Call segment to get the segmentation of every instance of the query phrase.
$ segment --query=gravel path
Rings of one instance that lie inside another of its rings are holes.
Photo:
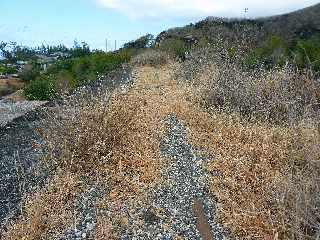
[[[172,163],[164,173],[168,183],[155,193],[153,202],[149,209],[142,209],[140,215],[145,222],[144,229],[136,228],[127,232],[122,235],[122,239],[163,240],[180,239],[224,239],[223,229],[219,227],[215,219],[216,208],[215,203],[206,186],[206,174],[201,166],[207,159],[200,157],[201,153],[197,151],[187,142],[186,129],[180,121],[174,116],[170,116],[167,122],[169,128],[169,132],[162,145],[162,153],[172,159]]]

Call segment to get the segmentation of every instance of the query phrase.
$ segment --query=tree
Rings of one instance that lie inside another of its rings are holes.
[[[149,34],[146,35],[141,37],[136,40],[129,42],[124,44],[124,48],[126,49],[131,48],[140,49],[149,48],[153,46],[155,41],[154,41],[155,39],[153,35]]]
[[[23,46],[19,46],[16,42],[4,43],[6,42],[1,42],[0,45],[0,51],[2,56],[6,58],[8,62],[14,63],[19,60],[24,60],[22,61],[33,59],[35,58],[36,53],[35,49]]]
[[[85,42],[78,43],[75,39],[74,44],[73,48],[70,51],[70,52],[73,57],[82,57],[90,55],[91,53],[89,45]]]

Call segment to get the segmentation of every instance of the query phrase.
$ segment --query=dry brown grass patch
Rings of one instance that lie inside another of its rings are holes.
[[[10,226],[3,238],[7,240],[23,240],[52,239],[56,239],[56,235],[63,233],[68,227],[72,227],[73,221],[75,217],[74,214],[74,201],[82,189],[81,184],[77,178],[77,177],[71,174],[58,174],[45,189],[28,197],[25,204],[23,214],[15,223]]]
[[[224,226],[231,229],[233,236],[243,239],[314,239],[318,231],[319,214],[318,210],[319,202],[317,195],[319,191],[320,157],[320,136],[316,125],[310,122],[304,122],[292,127],[281,127],[263,123],[250,123],[242,120],[236,115],[199,113],[196,118],[189,118],[188,124],[191,130],[190,137],[195,145],[212,153],[216,156],[206,168],[210,172],[214,174],[210,182],[212,192],[217,196],[219,204],[219,217]]]
[[[320,231],[320,216],[319,212],[320,200],[317,196],[320,190],[319,176],[320,172],[319,86],[319,82],[310,75],[297,73],[291,69],[282,69],[262,70],[258,72],[244,72],[234,63],[224,62],[217,57],[213,57],[209,54],[196,53],[194,58],[182,64],[182,68],[176,70],[176,79],[190,83],[193,94],[199,97],[194,99],[207,109],[192,109],[187,113],[186,111],[180,116],[191,129],[190,137],[195,145],[207,150],[215,156],[206,168],[215,175],[210,182],[212,191],[217,197],[219,204],[219,220],[230,229],[234,238],[243,239],[318,239]]]
[[[0,97],[2,97],[12,93],[18,90],[23,88],[24,86],[24,84],[20,79],[14,78],[10,79],[0,79]]]

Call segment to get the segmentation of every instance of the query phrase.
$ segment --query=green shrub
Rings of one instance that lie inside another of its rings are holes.
[[[302,40],[298,41],[296,46],[294,49],[294,58],[296,65],[300,68],[304,68],[308,67],[315,71],[320,71],[320,38],[319,36],[306,40]]]
[[[0,74],[4,74],[6,70],[5,66],[1,65],[0,66]]]
[[[185,42],[180,39],[170,38],[171,39],[167,39],[162,42],[159,47],[160,49],[161,50],[166,52],[172,56],[176,57],[183,58],[185,57],[185,53],[189,50],[188,49],[185,43]]]
[[[259,65],[263,65],[267,67],[267,68],[275,66],[283,66],[289,58],[289,49],[287,45],[284,40],[283,40],[279,37],[275,36],[271,36],[262,46],[262,47],[257,48],[254,50],[245,58],[244,63],[245,66],[251,68],[257,67]]]
[[[28,99],[33,100],[50,100],[58,94],[65,94],[75,88],[97,79],[98,75],[107,73],[121,66],[124,62],[128,62],[135,51],[128,49],[124,49],[116,53],[93,52],[89,55],[70,59],[62,60],[56,62],[48,68],[47,72],[42,73],[33,65],[27,66],[21,74],[22,78],[27,81],[30,81],[25,90]]]
[[[16,68],[12,67],[7,67],[4,65],[0,65],[0,74],[13,74],[17,73],[17,72]]]
[[[131,57],[131,53],[127,50],[123,50],[118,53],[108,53],[108,54],[100,52],[99,53],[95,53],[89,56],[78,58],[72,60],[70,72],[74,76],[75,82],[75,86],[79,86],[84,84],[89,81],[95,80],[99,74],[105,74],[121,66],[125,62],[129,61]]]
[[[35,80],[30,81],[26,86],[24,90],[25,95],[28,100],[49,100],[53,99],[56,95],[56,91],[55,84],[53,79],[49,77],[41,77],[43,78],[38,78]]]

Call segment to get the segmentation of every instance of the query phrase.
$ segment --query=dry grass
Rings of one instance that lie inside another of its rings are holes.
[[[153,67],[157,67],[162,66],[168,63],[169,59],[169,57],[167,53],[158,50],[148,49],[142,53],[136,56],[132,59],[132,64],[136,65],[137,66],[144,66],[148,65]]]
[[[290,127],[281,127],[263,123],[251,123],[244,121],[237,115],[233,116],[226,114],[204,114],[198,114],[197,120],[189,121],[191,132],[190,136],[194,144],[214,154],[215,158],[205,167],[209,172],[213,173],[210,183],[212,192],[218,197],[218,203],[219,218],[223,225],[231,230],[233,237],[241,239],[315,239],[319,229],[319,199],[317,195],[319,189],[320,160],[319,156],[320,136],[316,125],[310,122]]]
[[[242,72],[235,64],[228,62],[214,62],[206,61],[206,57],[201,61],[195,59],[186,63],[177,72],[177,76],[182,82],[186,77],[197,92],[199,103],[208,110],[198,109],[193,115],[185,117],[187,123],[191,129],[190,136],[194,144],[212,153],[215,157],[206,168],[213,173],[210,183],[212,192],[216,195],[219,203],[219,218],[222,224],[230,229],[234,238],[243,239],[318,239],[320,231],[319,225],[320,219],[319,212],[320,200],[318,196],[320,188],[319,182],[320,166],[320,125],[319,118],[320,88],[316,80],[307,75],[300,75],[288,69],[255,72],[249,73]]]
[[[121,222],[126,222],[121,214],[121,210],[127,208],[138,208],[148,203],[151,192],[163,181],[160,172],[166,160],[161,157],[159,143],[165,130],[164,119],[170,114],[175,112],[181,98],[173,97],[168,91],[171,87],[172,71],[169,66],[157,69],[150,67],[142,67],[135,70],[136,82],[130,87],[120,88],[114,92],[91,102],[81,102],[77,105],[67,106],[57,109],[48,115],[48,128],[40,130],[46,141],[45,147],[49,153],[43,161],[53,172],[68,172],[77,178],[82,179],[81,188],[86,189],[88,184],[98,183],[111,191],[98,204],[98,212],[96,239],[109,239],[116,238],[121,232]],[[20,233],[19,229],[32,228],[33,223],[52,213],[40,212],[36,215],[25,213],[20,221],[15,222],[8,234],[8,240],[15,233]],[[39,204],[45,209],[57,208],[57,211],[64,211],[65,205],[55,205],[51,202],[41,201],[42,197],[30,198],[30,204]],[[44,236],[55,222],[54,213],[51,217],[46,218],[46,222],[40,222],[38,235]],[[60,215],[60,221],[64,223],[69,222],[69,215]],[[181,95],[185,95],[183,89],[175,87]],[[60,193],[62,197],[69,191],[61,189]],[[49,198],[48,191],[44,190],[43,195]],[[27,235],[25,239],[34,239]],[[106,210],[109,214],[105,215]]]
[[[200,50],[195,52],[190,60],[184,63],[184,65],[178,73],[178,78],[186,79],[200,90],[201,89],[204,102],[208,108],[214,107],[232,112],[238,112],[241,116],[250,120],[257,119],[263,121],[269,121],[276,124],[281,124],[285,122],[293,122],[308,117],[319,119],[320,111],[320,82],[308,74],[299,74],[289,67],[282,69],[273,69],[269,70],[259,69],[247,72],[241,70],[241,67],[236,63],[224,58],[216,53],[206,52]]]
[[[76,198],[82,189],[81,184],[77,177],[71,174],[58,174],[45,189],[28,197],[24,207],[23,215],[8,228],[8,230],[5,234],[3,239],[12,240],[26,240],[49,239],[56,239],[55,236],[72,226],[75,215],[74,217],[73,205]]]
[[[19,79],[14,78],[12,79],[0,79],[0,97],[2,97],[6,95],[10,94],[18,90],[23,88],[24,87],[24,83]]]
[[[160,154],[159,144],[165,131],[164,120],[168,115],[179,111],[185,100],[188,94],[183,88],[179,88],[176,82],[172,81],[172,69],[174,66],[169,65],[164,67],[155,69],[147,66],[136,69],[136,81],[126,94],[128,104],[138,100],[143,105],[141,109],[143,115],[138,115],[135,120],[138,124],[142,124],[138,131],[140,137],[135,136],[135,143],[128,149],[127,154],[132,152],[139,145],[142,149],[139,155],[143,154],[147,149],[146,145],[150,144],[154,146],[149,155],[139,159],[139,164],[135,163],[134,167],[144,164],[149,167],[150,171],[146,171],[146,167],[141,171],[146,173],[143,182],[128,177],[124,178],[114,173],[114,175],[123,180],[112,183],[112,189],[109,195],[99,203],[99,209],[109,214],[104,214],[99,217],[96,239],[119,239],[119,235],[123,230],[144,224],[137,215],[135,218],[135,209],[140,209],[146,206],[150,203],[150,193],[156,189],[158,184],[164,184],[160,172],[167,160],[163,159]],[[150,133],[156,134],[154,139],[143,134],[149,129]],[[127,213],[123,210],[128,208],[132,219],[129,225]],[[135,153],[130,155],[131,162],[134,159]],[[139,141],[142,136],[143,142]],[[127,169],[124,174],[128,173]],[[146,184],[142,183],[147,180]]]

